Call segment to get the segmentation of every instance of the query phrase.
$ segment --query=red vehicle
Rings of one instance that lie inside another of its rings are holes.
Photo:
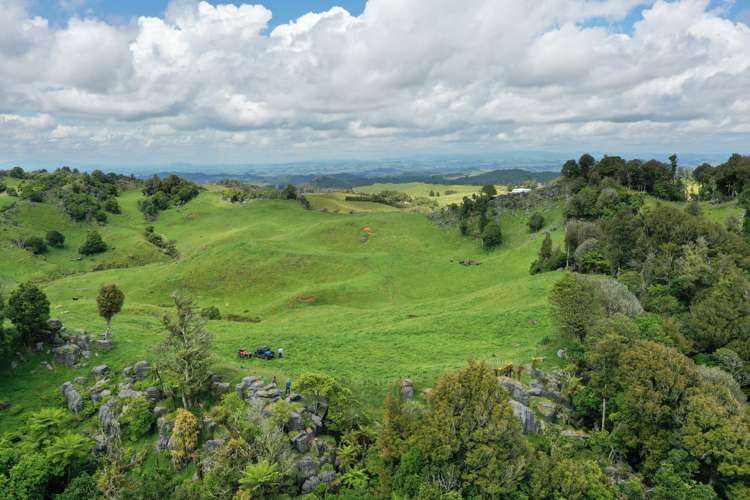
[[[243,349],[239,349],[238,354],[239,358],[244,359],[248,359],[253,357],[253,353],[250,351]]]

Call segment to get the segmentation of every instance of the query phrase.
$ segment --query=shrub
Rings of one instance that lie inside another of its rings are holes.
[[[147,400],[143,398],[136,398],[130,400],[127,405],[127,410],[120,419],[122,425],[126,434],[132,441],[136,441],[149,433],[155,421],[151,407]]]
[[[218,307],[214,306],[204,307],[200,312],[200,316],[205,319],[210,320],[221,320],[221,314]]]
[[[105,252],[108,248],[106,244],[103,240],[99,232],[95,231],[90,231],[83,245],[79,249],[79,253],[83,255],[91,255],[99,253]]]
[[[21,285],[11,293],[6,309],[6,315],[13,323],[21,338],[30,345],[39,335],[45,332],[49,315],[49,302],[43,291],[38,287],[30,283],[26,283]]]
[[[197,417],[189,411],[181,408],[176,411],[175,424],[169,442],[169,447],[172,459],[175,465],[181,465],[188,461],[197,447],[200,433],[200,429]]]
[[[62,494],[56,496],[54,500],[88,500],[98,498],[99,494],[94,478],[87,473],[85,472],[74,478],[67,486]]]
[[[545,218],[538,212],[531,215],[528,222],[528,226],[531,232],[536,232],[540,230],[544,227],[545,223]]]
[[[49,245],[56,248],[61,248],[64,246],[65,238],[63,234],[56,230],[50,230],[46,235],[46,240]]]
[[[18,195],[16,188],[11,186],[12,187],[8,187],[6,191],[8,196],[13,197],[17,197]]]
[[[0,193],[2,193],[6,191],[7,187],[3,182],[0,182]]]
[[[47,251],[47,246],[45,242],[41,237],[34,236],[27,239],[23,241],[23,247],[28,250],[32,253],[36,255],[48,252]]]
[[[121,210],[119,204],[115,198],[109,198],[104,204],[104,210],[110,213],[115,214],[120,214]]]
[[[498,246],[502,243],[502,231],[499,224],[496,221],[492,221],[487,223],[487,224],[482,232],[482,240],[484,248],[488,250],[492,250]]]

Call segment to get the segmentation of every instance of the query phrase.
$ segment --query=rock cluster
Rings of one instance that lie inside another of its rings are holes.
[[[83,330],[77,330],[73,333],[69,334],[59,319],[52,319],[48,321],[48,328],[50,343],[54,346],[51,351],[54,357],[55,363],[74,368],[81,367],[83,360],[91,359],[91,337]],[[44,350],[45,342],[40,342],[35,346],[35,350],[40,352]]]
[[[563,409],[570,409],[570,402],[562,394],[563,386],[560,375],[553,373],[547,373],[533,367],[527,367],[527,371],[533,377],[528,386],[518,380],[504,376],[498,377],[498,381],[502,388],[508,393],[514,414],[521,421],[524,433],[533,433],[542,431],[547,423],[556,423]]]
[[[63,384],[61,388],[61,391],[66,401],[69,410],[74,413],[80,413],[83,409],[84,403],[83,398],[79,392],[75,388],[72,383],[68,381]]]

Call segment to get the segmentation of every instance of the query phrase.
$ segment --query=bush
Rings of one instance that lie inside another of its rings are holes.
[[[134,398],[128,403],[126,413],[119,419],[122,425],[126,434],[132,441],[136,441],[149,433],[155,421],[153,413],[149,403],[143,398]]]
[[[23,247],[28,250],[32,253],[36,255],[48,252],[47,251],[47,246],[44,240],[40,237],[33,236],[23,241]]]
[[[49,317],[49,302],[43,291],[35,285],[28,283],[21,285],[11,293],[6,309],[6,315],[13,323],[21,338],[30,345],[37,337],[43,334],[46,330]]]
[[[535,213],[530,216],[528,223],[528,226],[531,232],[536,232],[542,229],[545,224],[545,220],[543,216],[539,213]]]
[[[105,252],[108,248],[106,244],[103,240],[100,234],[96,231],[90,231],[87,236],[86,240],[83,245],[79,249],[79,253],[83,255],[91,255],[99,253]]]
[[[7,187],[3,182],[0,182],[0,193],[2,193],[6,191]]]
[[[6,191],[8,196],[13,197],[17,197],[18,195],[16,188],[11,186],[12,187],[8,187]]]
[[[65,237],[63,234],[55,230],[50,230],[46,235],[46,240],[49,245],[53,247],[60,248],[64,247]]]
[[[219,310],[216,306],[210,306],[203,308],[200,312],[200,316],[205,319],[210,320],[221,320],[221,314]]]
[[[115,198],[109,198],[104,204],[104,210],[110,213],[115,214],[120,214],[121,212],[120,206]]]
[[[95,480],[87,473],[84,473],[74,478],[67,486],[62,494],[56,496],[54,500],[87,500],[97,498],[99,494]]]
[[[498,223],[491,221],[485,227],[482,233],[482,240],[484,248],[488,250],[492,250],[498,246],[502,243],[502,231]]]

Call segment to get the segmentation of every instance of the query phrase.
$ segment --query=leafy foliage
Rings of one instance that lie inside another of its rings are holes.
[[[88,232],[86,239],[78,251],[82,255],[92,255],[105,252],[108,248],[101,235],[101,234],[96,230]]]
[[[212,337],[210,333],[206,331],[204,322],[194,310],[191,300],[175,293],[172,297],[176,308],[176,315],[172,317],[167,315],[163,319],[163,324],[168,333],[160,347],[161,358],[160,365],[173,388],[179,393],[185,407],[190,407],[195,397],[206,388],[210,376],[209,369],[211,359]]]
[[[6,308],[6,315],[13,323],[21,339],[29,345],[42,336],[46,329],[50,308],[49,301],[43,291],[35,285],[28,283],[22,284],[10,294]]]

